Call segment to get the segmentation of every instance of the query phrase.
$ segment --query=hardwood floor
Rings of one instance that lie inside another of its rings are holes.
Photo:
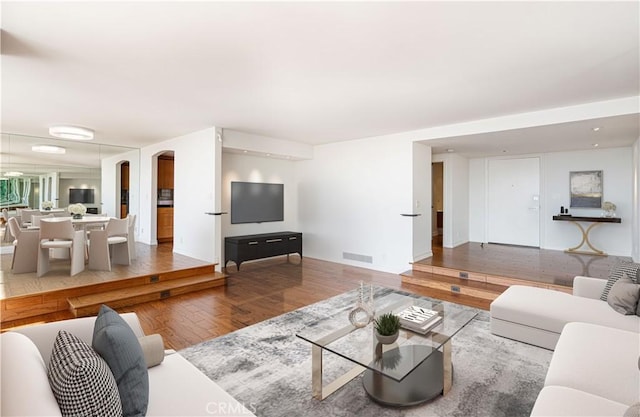
[[[339,294],[357,287],[360,281],[413,291],[424,293],[420,288],[412,286],[402,286],[399,275],[380,272],[307,258],[302,261],[296,256],[291,256],[289,263],[284,256],[257,262],[243,264],[241,271],[228,271],[227,286],[193,293],[164,300],[145,303],[130,308],[118,309],[122,312],[134,311],[138,314],[145,332],[161,334],[168,348],[180,349],[213,338]]]
[[[284,256],[243,264],[239,273],[233,264],[229,267],[226,286],[198,291],[169,298],[116,309],[121,312],[136,311],[146,334],[158,333],[162,335],[166,346],[178,350],[208,340],[347,291],[356,288],[361,281],[403,290],[431,297],[485,309],[489,309],[489,302],[462,295],[402,282],[400,275],[382,272],[308,258],[301,259],[293,254],[289,260]],[[500,255],[501,247],[487,251],[483,248],[462,248],[461,254],[468,252],[471,259],[479,259],[481,263],[497,268],[508,259],[510,264],[535,265],[539,262],[530,262],[532,254],[526,252],[519,262],[515,256]],[[574,275],[580,275],[584,268],[584,264],[558,255],[549,265],[544,265],[544,270],[553,269],[552,264],[557,263],[563,271]],[[71,313],[59,312],[14,322],[2,326],[3,331],[14,326],[72,318]],[[438,250],[434,248],[433,262],[449,262],[453,254],[446,250]],[[596,272],[600,272],[615,259],[611,258],[596,257],[585,261],[598,265]],[[462,256],[457,259],[463,263],[471,261]],[[567,271],[566,263],[572,267]],[[158,253],[164,252],[161,246]],[[528,269],[524,265],[519,269]],[[507,254],[512,249],[506,248]]]

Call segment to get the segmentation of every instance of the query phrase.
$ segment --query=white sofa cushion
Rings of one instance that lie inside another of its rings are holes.
[[[64,330],[72,334],[88,344],[92,344],[94,325],[96,317],[94,316],[60,321],[41,324],[14,329],[12,331],[24,334],[35,343],[46,365],[49,363],[50,356],[53,348],[53,344],[59,331]],[[138,337],[145,336],[137,316],[135,313],[124,313],[120,315],[127,323]]]
[[[515,285],[510,287],[490,304],[491,317],[502,320],[554,332],[559,334],[567,322],[586,322],[631,331],[640,332],[640,316],[625,316],[616,312],[604,301],[576,296],[561,292],[541,288]]]
[[[564,328],[549,366],[544,386],[562,386],[572,388],[615,401],[629,406],[640,401],[640,371],[638,367],[638,358],[640,354],[640,334],[607,327],[583,323],[569,323]]]
[[[252,416],[255,409],[251,404],[241,404],[179,354],[175,353],[166,356],[161,365],[148,369],[149,377],[149,397],[148,416],[175,416],[198,415],[229,416]]]
[[[46,366],[35,344],[27,337],[21,334],[13,332],[6,332],[0,335],[0,371],[1,389],[0,394],[1,402],[0,415],[5,416],[62,416],[58,404],[48,382]]]
[[[558,386],[546,386],[540,392],[531,413],[532,417],[562,416],[566,417],[585,416],[622,416],[629,406],[598,396],[570,388]]]

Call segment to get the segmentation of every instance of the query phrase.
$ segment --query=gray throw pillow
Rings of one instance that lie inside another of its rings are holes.
[[[626,315],[632,315],[636,313],[640,296],[640,285],[635,283],[624,273],[622,277],[614,283],[608,295],[607,302],[616,312]]]
[[[92,346],[99,353],[109,366],[117,384],[122,404],[123,416],[144,416],[147,410],[149,397],[149,384],[147,368],[143,352],[137,337],[133,331],[117,312],[103,304],[95,321]]]
[[[87,344],[75,336],[61,329],[56,338],[47,370],[49,382],[62,414],[68,416],[122,416],[121,402],[116,382],[106,362]]]
[[[620,260],[615,263],[610,271],[608,280],[602,293],[600,299],[607,302],[607,297],[611,289],[615,282],[621,278],[624,273],[634,282],[639,284],[640,276],[640,264],[627,261]]]

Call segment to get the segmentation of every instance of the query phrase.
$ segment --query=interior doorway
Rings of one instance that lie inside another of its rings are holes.
[[[166,243],[173,245],[174,229],[174,151],[166,151],[157,156],[157,192],[156,207],[157,213],[156,217],[157,221],[157,240],[158,244]]]
[[[122,219],[127,217],[129,213],[129,200],[130,178],[130,166],[128,161],[120,163],[120,218]]]
[[[444,162],[434,162],[432,165],[432,247],[437,247],[442,248],[443,244],[444,226]]]

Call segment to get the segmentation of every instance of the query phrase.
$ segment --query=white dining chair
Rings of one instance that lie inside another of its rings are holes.
[[[31,217],[34,215],[40,215],[40,210],[26,209],[22,209],[21,212],[21,219],[22,223],[21,226],[24,227],[31,225]]]
[[[39,239],[39,231],[22,229],[15,217],[10,217],[7,226],[13,237],[13,253],[11,267],[12,272],[17,274],[21,273],[36,272],[37,268],[37,258]]]
[[[70,274],[72,276],[84,270],[85,266],[85,256],[84,231],[80,230],[74,230],[71,220],[53,221],[41,220],[40,225],[40,238],[37,267],[37,276],[40,277],[49,271],[50,267],[50,249],[68,249],[71,263]]]
[[[32,215],[31,218],[31,228],[39,228],[40,224],[40,220],[44,218],[53,218],[55,214],[49,213],[51,214],[43,215]]]
[[[102,270],[111,271],[111,264],[130,265],[130,259],[128,241],[129,228],[127,219],[119,219],[111,218],[107,224],[105,230],[92,230],[90,236],[89,245],[89,269],[94,270]]]
[[[3,208],[2,211],[2,217],[4,222],[5,228],[3,239],[4,242],[12,242],[14,239],[9,227],[9,216],[7,208]]]
[[[137,255],[136,253],[135,230],[136,214],[128,214],[127,218],[128,222],[128,241],[129,255],[130,261],[136,259]]]

